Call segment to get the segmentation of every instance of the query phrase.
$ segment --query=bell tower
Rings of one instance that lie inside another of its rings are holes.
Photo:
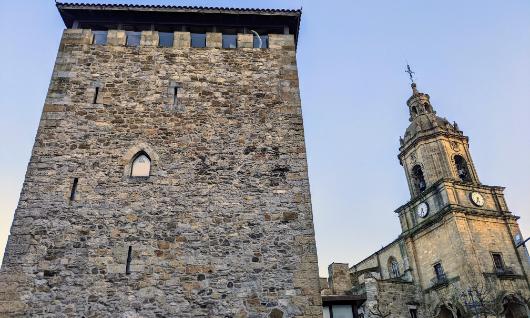
[[[404,168],[412,198],[416,197],[440,180],[446,178],[465,183],[480,184],[469,150],[468,137],[464,135],[455,122],[451,124],[446,118],[438,117],[431,103],[429,95],[418,91],[416,83],[412,82],[412,96],[407,100],[410,116],[409,121],[411,122],[405,133],[404,137],[400,138],[399,159],[401,164]]]
[[[449,295],[455,290],[468,290],[478,285],[485,286],[492,292],[491,299],[502,299],[503,295],[516,291],[524,291],[521,297],[526,298],[530,296],[530,267],[528,256],[517,221],[518,217],[510,211],[505,200],[502,187],[482,184],[479,179],[469,149],[469,140],[455,122],[451,123],[445,118],[438,116],[428,94],[419,91],[416,84],[412,81],[412,95],[407,101],[410,117],[410,124],[401,138],[398,158],[404,169],[411,195],[411,199],[395,211],[399,216],[402,229],[400,237],[406,250],[404,258],[404,273],[411,273],[411,278],[424,292],[426,304],[436,304],[441,294]]]

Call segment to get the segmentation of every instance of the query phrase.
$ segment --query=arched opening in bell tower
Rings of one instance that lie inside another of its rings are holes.
[[[469,182],[471,181],[471,177],[468,168],[466,160],[461,156],[457,154],[454,158],[454,160],[455,164],[457,173],[462,182]]]
[[[426,184],[424,176],[422,169],[420,165],[415,165],[412,170],[412,175],[413,181],[415,188],[420,191],[418,192],[423,192],[426,188]]]

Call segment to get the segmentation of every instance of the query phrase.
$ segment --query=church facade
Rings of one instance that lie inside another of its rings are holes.
[[[321,279],[324,307],[324,317],[479,317],[498,317],[521,318],[530,316],[530,259],[517,223],[518,218],[509,209],[503,194],[504,187],[485,185],[481,183],[470,153],[468,139],[456,124],[438,116],[430,101],[429,95],[419,92],[414,82],[411,96],[407,102],[410,118],[410,124],[400,142],[398,159],[404,169],[412,200],[395,210],[403,230],[397,239],[352,267],[347,264],[330,264],[329,269],[329,280]],[[341,315],[345,305],[349,306],[348,315]],[[339,309],[339,315],[334,314],[335,308]]]
[[[194,7],[60,3],[56,4],[65,26],[33,150],[0,272],[0,317],[273,317],[322,317],[322,311],[296,61],[296,48],[301,11]]]

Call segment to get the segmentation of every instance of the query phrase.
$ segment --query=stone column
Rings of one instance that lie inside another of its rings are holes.
[[[328,266],[328,270],[330,283],[330,287],[335,295],[339,295],[344,294],[352,289],[352,283],[350,277],[348,264],[344,263],[333,263]]]

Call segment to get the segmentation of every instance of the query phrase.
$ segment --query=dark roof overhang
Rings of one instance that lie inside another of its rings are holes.
[[[268,29],[273,28],[283,29],[288,26],[289,33],[294,35],[297,42],[302,11],[300,9],[266,9],[244,8],[211,7],[191,6],[150,5],[106,4],[68,3],[57,2],[56,6],[67,28],[72,28],[75,21],[87,23],[95,23],[146,24],[164,24],[211,27],[237,27],[260,28]]]

